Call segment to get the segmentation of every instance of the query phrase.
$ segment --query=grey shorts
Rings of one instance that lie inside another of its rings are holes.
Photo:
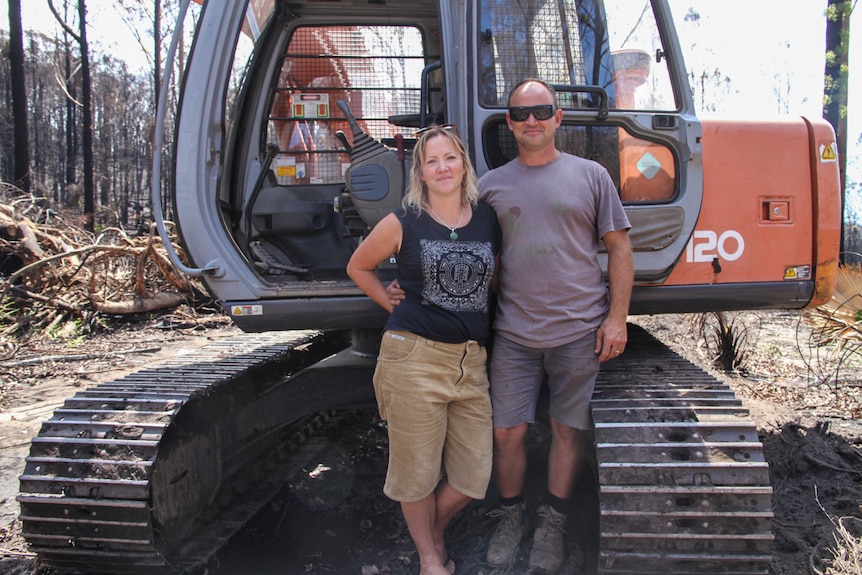
[[[490,366],[491,394],[494,428],[509,428],[525,423],[533,423],[542,383],[547,373],[550,398],[549,414],[557,421],[573,428],[584,430],[590,428],[590,404],[600,363],[594,351],[596,339],[595,332],[576,341],[556,347],[540,349],[527,347],[507,339],[499,334],[495,336]]]
[[[456,344],[438,342],[406,332],[385,331],[374,376],[374,386],[380,415],[388,424],[390,454],[384,493],[396,501],[409,502],[421,500],[435,490],[444,473],[450,485],[458,491],[475,499],[484,498],[491,475],[493,438],[486,349],[474,341]]]

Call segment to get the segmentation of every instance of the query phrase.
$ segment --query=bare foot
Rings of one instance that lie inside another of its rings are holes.
[[[435,563],[430,565],[422,565],[419,575],[452,575],[446,567],[439,563]]]
[[[454,575],[456,566],[453,560],[451,559],[446,551],[445,544],[442,540],[438,542],[435,542],[435,547],[443,565],[448,571],[450,575]]]

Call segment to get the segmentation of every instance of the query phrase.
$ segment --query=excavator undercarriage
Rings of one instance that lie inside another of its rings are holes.
[[[33,441],[20,484],[21,519],[25,538],[46,566],[109,573],[180,573],[205,563],[279,491],[297,467],[306,463],[319,446],[304,438],[319,425],[338,425],[338,412],[373,405],[373,357],[353,353],[343,332],[273,332],[238,335],[205,347],[200,353],[81,391],[53,414]],[[732,390],[636,326],[630,325],[630,343],[625,354],[603,366],[593,402],[595,449],[593,454],[599,529],[598,565],[586,572],[679,575],[707,573],[767,574],[771,556],[771,487],[756,428]]]

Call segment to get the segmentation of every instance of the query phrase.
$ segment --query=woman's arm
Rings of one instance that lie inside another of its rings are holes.
[[[394,308],[387,293],[386,288],[376,275],[375,271],[378,265],[399,251],[402,238],[402,230],[400,220],[393,214],[389,214],[381,220],[361,243],[351,257],[346,268],[348,276],[352,279],[363,292],[379,305],[391,313]]]

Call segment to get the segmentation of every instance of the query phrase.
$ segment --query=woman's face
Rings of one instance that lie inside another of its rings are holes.
[[[421,169],[421,179],[426,184],[429,193],[440,194],[461,193],[463,180],[466,172],[463,160],[459,152],[448,138],[443,135],[436,135],[428,139],[425,143],[424,157]]]

